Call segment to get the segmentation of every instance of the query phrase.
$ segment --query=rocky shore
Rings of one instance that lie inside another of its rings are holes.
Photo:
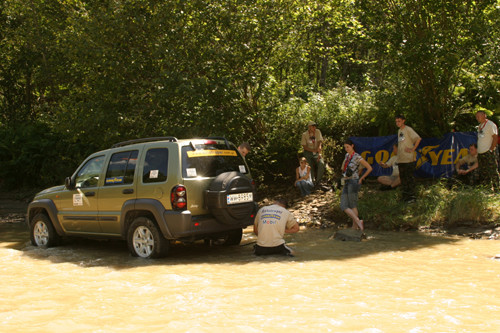
[[[351,222],[343,212],[332,203],[335,202],[336,192],[331,189],[320,189],[308,196],[303,198],[299,195],[295,188],[288,186],[277,186],[271,189],[265,189],[259,192],[259,196],[258,201],[260,206],[271,204],[274,198],[279,195],[285,196],[289,203],[289,209],[294,215],[300,225],[309,228],[320,228],[332,230],[333,232],[350,228]],[[452,235],[456,235],[476,239],[485,239],[500,240],[500,225],[496,224],[478,226],[471,223],[464,222],[454,228],[445,230],[438,226],[422,227],[418,231],[435,234]],[[25,223],[26,212],[30,199],[26,198],[18,199],[18,196],[7,193],[0,193],[0,223]],[[370,231],[370,224],[368,220],[364,227]]]
[[[306,197],[301,197],[295,188],[287,186],[276,187],[271,190],[265,191],[259,201],[260,206],[271,204],[273,199],[277,196],[282,196],[286,197],[289,203],[289,209],[294,215],[299,224],[308,228],[328,228],[334,231],[350,228],[351,222],[344,213],[340,211],[339,207],[334,207],[336,192],[331,189],[318,190]],[[500,240],[500,224],[483,225],[479,226],[472,222],[463,222],[455,227],[448,229],[444,229],[440,226],[420,227],[418,231],[434,234],[463,236],[474,239],[485,239]],[[371,226],[369,221],[365,221],[365,228],[369,231]]]

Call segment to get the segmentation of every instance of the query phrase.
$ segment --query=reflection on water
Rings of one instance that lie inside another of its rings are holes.
[[[295,258],[268,257],[263,258],[252,256],[252,245],[255,239],[247,228],[242,245],[237,247],[208,247],[201,243],[174,246],[169,257],[159,260],[146,260],[130,257],[124,242],[73,240],[60,247],[44,250],[30,246],[27,232],[17,224],[0,224],[0,328],[2,332],[46,332],[61,331],[84,332],[132,331],[161,332],[165,331],[194,332],[268,332],[273,331],[324,332],[498,332],[500,325],[500,260],[491,259],[500,251],[500,242],[490,240],[474,240],[414,233],[369,232],[369,240],[360,243],[331,240],[332,230],[307,230],[287,237],[288,243],[298,252]]]

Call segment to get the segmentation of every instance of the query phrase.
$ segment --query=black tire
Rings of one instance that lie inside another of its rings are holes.
[[[230,246],[239,245],[241,241],[242,237],[242,229],[234,229],[236,230],[231,230],[219,235],[216,237],[212,239],[212,243],[205,241],[205,244],[210,244],[226,246]]]
[[[50,219],[45,213],[40,213],[35,216],[31,222],[30,227],[30,236],[32,245],[45,248],[53,247],[59,245],[60,241],[60,236],[56,232]]]
[[[230,246],[239,245],[241,241],[243,232],[242,231],[241,227],[240,229],[237,229],[228,231],[226,240],[225,241],[223,245],[228,246]]]
[[[153,221],[146,217],[137,217],[132,223],[128,230],[127,239],[127,244],[132,256],[150,259],[163,257],[167,255],[169,248],[169,241],[165,239],[157,226]]]

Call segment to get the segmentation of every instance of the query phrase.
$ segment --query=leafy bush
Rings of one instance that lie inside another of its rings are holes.
[[[268,125],[265,135],[265,140],[260,140],[251,159],[255,174],[260,175],[261,180],[271,181],[280,178],[294,178],[294,170],[298,165],[298,159],[302,153],[302,148],[300,142],[302,133],[307,130],[307,122],[311,120],[316,122],[324,137],[324,150],[323,155],[326,163],[334,169],[341,164],[344,154],[342,142],[344,138],[351,136],[369,136],[375,133],[370,120],[375,111],[372,97],[369,92],[361,92],[345,87],[342,87],[322,93],[309,92],[307,96],[292,98],[277,107],[276,111],[264,113],[264,123]]]

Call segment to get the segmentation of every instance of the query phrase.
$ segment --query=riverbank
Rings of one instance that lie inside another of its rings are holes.
[[[332,188],[319,189],[308,196],[303,198],[299,195],[298,190],[292,186],[286,185],[282,185],[271,188],[266,188],[261,194],[259,201],[260,205],[266,205],[271,203],[273,198],[279,196],[283,196],[289,201],[289,210],[293,212],[300,225],[309,228],[338,230],[350,227],[352,222],[340,209],[338,205],[340,192]],[[500,221],[498,221],[498,214],[492,216],[493,221],[488,222],[481,222],[465,219],[455,223],[451,226],[441,223],[430,223],[427,225],[415,226],[408,224],[403,224],[390,230],[393,231],[418,231],[427,233],[444,235],[446,234],[467,237],[474,239],[487,239],[500,240]],[[365,184],[361,194],[360,203],[367,201],[376,196],[390,196],[385,192],[381,192],[378,185],[372,181]],[[366,230],[387,230],[380,227],[380,225],[369,219],[365,219],[365,226]],[[385,205],[387,206],[391,205],[389,198]],[[360,214],[367,213],[360,209]],[[387,216],[388,220],[392,217]],[[394,196],[395,192],[390,194]],[[441,200],[447,200],[445,197]]]
[[[274,198],[278,196],[283,196],[289,201],[289,208],[301,226],[312,229],[324,229],[335,231],[351,227],[351,222],[338,206],[338,192],[333,188],[327,188],[319,189],[307,197],[301,197],[295,187],[285,184],[262,188],[258,193],[258,201],[260,206],[271,204]],[[444,225],[432,224],[415,228],[405,225],[394,230],[401,231],[416,230],[427,233],[444,235],[446,234],[467,237],[473,239],[485,239],[500,240],[500,223],[494,221],[490,223],[480,223],[464,220],[447,229]],[[34,192],[0,192],[0,223],[25,223],[27,208]],[[377,184],[369,183],[365,187],[363,194],[366,197],[380,195]],[[364,224],[367,231],[381,229],[374,222],[367,219]]]

